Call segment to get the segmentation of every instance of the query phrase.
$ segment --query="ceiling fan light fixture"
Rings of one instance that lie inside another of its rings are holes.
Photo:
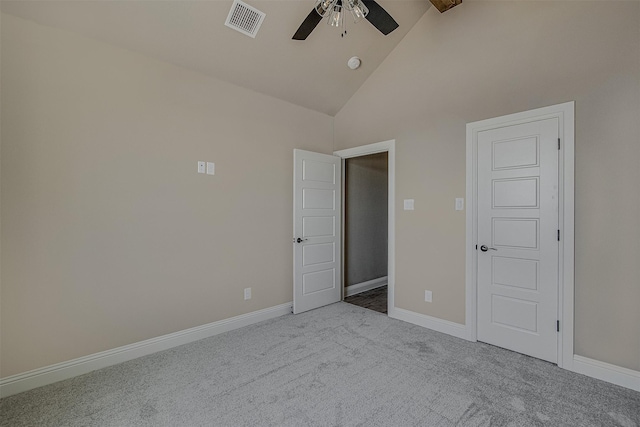
[[[333,27],[343,27],[343,15],[342,10],[343,8],[341,2],[338,0],[334,5],[330,16],[329,17],[328,24]]]
[[[347,9],[350,10],[354,20],[354,22],[358,22],[367,16],[369,12],[369,10],[365,4],[360,0],[347,0]]]
[[[326,17],[327,16],[331,13],[333,9],[333,5],[338,1],[336,0],[318,0],[316,3],[315,8],[316,12],[322,17]]]

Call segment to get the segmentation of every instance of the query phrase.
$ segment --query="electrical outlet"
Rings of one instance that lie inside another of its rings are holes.
[[[245,288],[244,291],[244,300],[250,300],[251,298],[251,288]]]
[[[425,290],[425,302],[432,302],[432,291]]]

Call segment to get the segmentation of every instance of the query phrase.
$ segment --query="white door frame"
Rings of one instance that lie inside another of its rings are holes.
[[[559,125],[560,148],[559,153],[559,223],[560,232],[559,253],[559,269],[558,318],[560,322],[560,331],[558,335],[558,367],[572,370],[574,350],[574,170],[574,101],[556,105],[466,124],[466,195],[467,199],[466,226],[466,315],[467,340],[477,341],[477,193],[477,147],[478,133],[487,130],[551,118],[557,118]]]
[[[388,152],[388,265],[387,269],[388,283],[388,315],[392,317],[395,308],[394,301],[395,277],[395,139],[337,151],[332,154],[342,158],[342,173],[343,197],[344,199],[345,171],[344,165],[345,159],[384,152]],[[342,253],[342,263],[344,264],[344,220],[345,216],[344,209],[344,201],[343,199],[342,210],[342,244],[343,248]],[[342,277],[342,288],[344,293],[344,277]],[[344,265],[341,270],[344,271]]]

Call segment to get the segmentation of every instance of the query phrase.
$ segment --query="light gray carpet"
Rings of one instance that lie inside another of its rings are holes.
[[[345,303],[333,305],[295,316],[288,315],[3,399],[0,403],[1,426],[413,426],[640,426],[640,393],[562,370],[551,364],[481,343],[471,343],[392,319],[384,315]]]

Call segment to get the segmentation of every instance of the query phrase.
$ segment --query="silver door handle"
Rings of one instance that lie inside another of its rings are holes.
[[[486,252],[489,250],[493,250],[497,251],[497,249],[492,247],[487,247],[486,245],[482,245],[480,248],[481,251]]]
[[[305,238],[304,239],[299,237],[298,238],[294,238],[293,241],[295,243],[300,243],[304,241],[306,241],[309,239]]]

